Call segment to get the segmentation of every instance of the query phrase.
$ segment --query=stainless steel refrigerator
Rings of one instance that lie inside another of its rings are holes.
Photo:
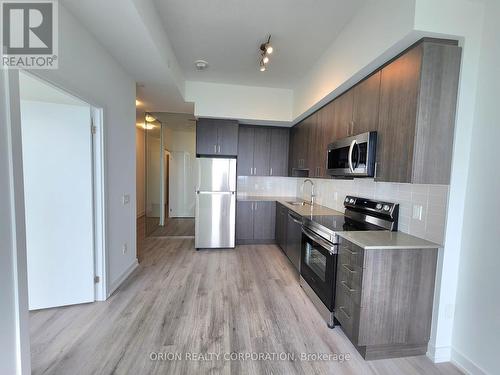
[[[195,246],[198,249],[215,248],[235,248],[235,225],[236,203],[236,159],[208,158],[198,158],[198,175],[196,189],[195,232]]]

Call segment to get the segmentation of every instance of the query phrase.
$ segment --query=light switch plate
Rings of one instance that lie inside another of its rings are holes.
[[[123,205],[126,205],[130,203],[130,195],[128,194],[124,194],[122,198]]]
[[[413,205],[413,211],[412,218],[418,220],[422,221],[423,206],[421,205]]]

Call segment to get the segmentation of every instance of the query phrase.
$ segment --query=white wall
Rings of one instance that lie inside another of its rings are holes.
[[[189,129],[181,130],[170,129],[166,128],[164,133],[165,141],[165,148],[171,153],[170,158],[169,185],[169,217],[194,217],[195,213],[195,189],[197,172],[196,155],[196,137],[195,126]]]
[[[229,118],[252,121],[251,120],[288,122],[292,121],[293,90],[236,85],[222,84],[203,82],[186,81],[185,96],[185,100],[195,102],[194,111],[194,116],[208,117]]]
[[[36,71],[37,75],[81,98],[85,101],[103,109],[105,138],[106,208],[108,291],[114,289],[125,273],[137,264],[136,255],[136,201],[135,146],[135,84],[133,80],[95,39],[91,35],[66,9],[59,1],[59,68],[55,70]],[[130,194],[130,204],[122,205],[122,194]],[[128,250],[124,255],[121,248],[126,242]]]
[[[500,237],[498,212],[500,212],[500,168],[494,163],[499,160],[498,151],[498,141],[500,137],[500,109],[498,99],[498,90],[500,86],[500,50],[498,42],[500,27],[498,20],[500,13],[500,2],[491,0],[487,0],[485,8],[485,22],[483,27],[475,112],[473,121],[469,171],[467,181],[462,235],[458,237],[462,242],[461,247],[458,283],[452,345],[452,359],[471,373],[499,373],[500,361],[497,350],[500,333]]]
[[[146,165],[145,150],[145,133],[143,129],[139,127],[136,127],[136,186],[137,206],[136,210],[138,218],[145,214],[146,199],[145,188],[145,183],[146,173],[145,169]]]

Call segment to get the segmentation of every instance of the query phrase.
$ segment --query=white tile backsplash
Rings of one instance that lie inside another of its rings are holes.
[[[427,185],[375,182],[373,179],[357,179],[351,180],[329,179],[311,179],[315,182],[316,202],[321,205],[343,212],[344,208],[343,203],[346,195],[350,195],[382,200],[400,204],[399,221],[399,230],[443,245],[447,211],[449,185]],[[299,197],[305,199],[310,199],[311,188],[309,183],[303,184],[304,178],[278,177],[238,177],[238,195]],[[413,205],[422,205],[422,220],[413,219]]]
[[[237,194],[243,196],[272,196],[295,197],[297,196],[297,178],[281,177],[270,177],[248,176],[238,176],[237,185]]]
[[[398,229],[403,232],[411,234],[440,244],[444,243],[444,232],[446,221],[448,193],[449,187],[445,185],[428,185],[393,183],[376,182],[372,179],[337,180],[333,179],[312,179],[317,187],[317,203],[344,212],[343,202],[346,195],[351,195],[397,203],[400,205]],[[308,200],[310,192],[309,183],[304,192],[301,188],[304,179],[300,178],[297,181],[297,196]],[[413,219],[413,205],[422,205],[422,220]]]

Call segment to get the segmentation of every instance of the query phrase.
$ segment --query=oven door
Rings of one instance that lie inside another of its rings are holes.
[[[374,177],[376,138],[376,132],[368,132],[356,136],[343,139],[329,145],[327,159],[327,171],[329,175],[336,176],[349,176]]]
[[[333,311],[334,305],[335,282],[336,276],[337,246],[325,240],[308,229],[304,227],[302,229],[302,241],[301,264],[300,273],[302,277],[330,311]]]

